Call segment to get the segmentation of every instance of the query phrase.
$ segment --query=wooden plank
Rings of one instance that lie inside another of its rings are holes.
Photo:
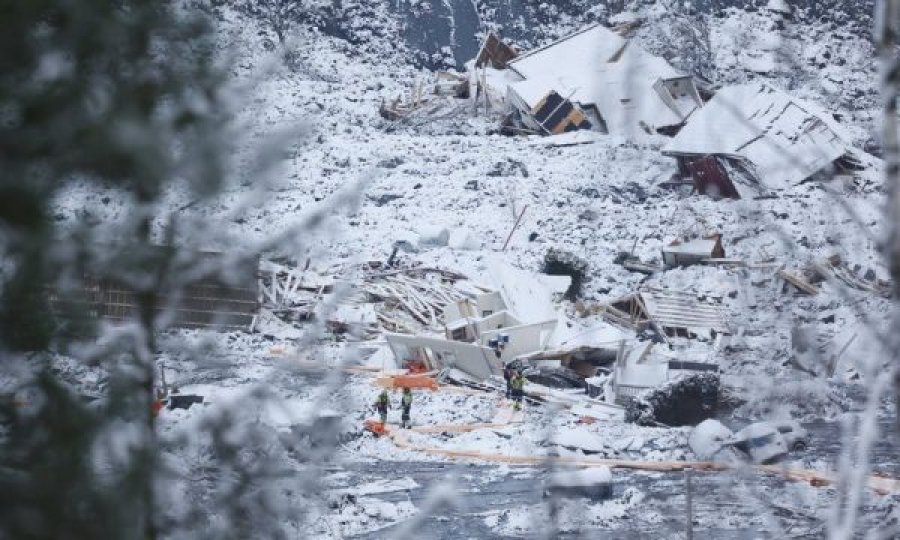
[[[818,289],[807,281],[796,275],[788,272],[780,268],[777,273],[780,277],[801,291],[814,296],[818,294]]]

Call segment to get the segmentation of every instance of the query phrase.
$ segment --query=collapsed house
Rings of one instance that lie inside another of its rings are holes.
[[[586,129],[634,138],[653,133],[674,134],[703,103],[692,77],[675,69],[662,58],[650,54],[613,31],[597,24],[565,37],[553,43],[514,57],[490,51],[504,50],[489,39],[480,54],[475,66],[482,66],[484,84],[500,87],[503,99],[518,123],[529,132],[548,135]],[[487,76],[488,67],[504,70]],[[498,55],[502,62],[492,61]]]
[[[841,170],[858,170],[861,166],[849,142],[850,138],[829,113],[810,103],[795,98],[763,82],[722,88],[716,95],[691,117],[690,122],[664,147],[662,154],[677,159],[677,176],[682,182],[692,184],[697,192],[725,198],[741,198],[741,185],[773,189],[785,189],[830,168]]]
[[[721,240],[721,234],[716,233],[711,235],[684,241],[676,239],[662,249],[663,263],[669,268],[699,264],[711,259],[722,259],[726,256]]]
[[[622,406],[662,388],[668,388],[666,396],[682,396],[685,403],[676,405],[663,398],[644,417],[670,410],[709,411],[709,401],[705,394],[696,400],[693,382],[698,375],[718,372],[718,365],[706,359],[690,361],[665,352],[654,351],[652,341],[635,342],[632,333],[606,324],[573,331],[565,317],[558,313],[553,301],[569,287],[569,276],[534,275],[492,260],[489,265],[491,287],[447,304],[443,310],[443,335],[386,333],[385,339],[397,367],[414,372],[446,372],[451,378],[483,383],[499,378],[505,365],[511,364],[524,368],[526,377],[538,388],[549,387],[535,392],[540,399],[565,403],[592,418],[625,418]],[[719,307],[688,294],[647,288],[610,306],[604,314],[608,321],[631,330],[654,328],[663,336],[705,336],[710,338],[730,332]],[[584,394],[560,393],[551,388],[582,388]]]
[[[603,314],[604,319],[613,324],[640,332],[650,329],[655,330],[661,337],[696,337],[701,336],[711,340],[720,335],[728,335],[732,333],[727,323],[723,312],[717,304],[702,300],[692,294],[670,290],[645,287],[639,291],[614,301],[604,307]]]
[[[584,378],[594,376],[600,367],[611,367],[624,336],[621,331],[604,325],[586,330],[572,331],[554,306],[554,298],[562,296],[571,284],[570,276],[535,275],[493,260],[488,268],[493,286],[491,290],[470,295],[447,305],[443,311],[444,335],[387,333],[385,337],[398,367],[419,371],[432,371],[450,368],[459,370],[478,380],[485,380],[494,375],[500,375],[505,364],[518,361],[533,367],[532,375],[547,380],[577,380],[582,387]]]
[[[428,371],[454,368],[482,380],[501,373],[504,364],[523,354],[544,349],[548,346],[559,322],[552,300],[553,291],[565,290],[569,284],[569,277],[543,276],[539,279],[501,263],[493,262],[490,268],[491,278],[495,285],[494,290],[461,299],[447,305],[444,310],[445,336],[386,334],[386,339],[399,367]]]

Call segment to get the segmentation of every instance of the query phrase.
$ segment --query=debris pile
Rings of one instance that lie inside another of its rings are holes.
[[[670,137],[660,152],[676,160],[677,172],[663,184],[670,187],[689,186],[696,192],[718,198],[746,198],[788,188],[810,179],[852,174],[869,166],[870,159],[851,145],[852,137],[825,108],[787,94],[764,82],[727,86],[714,91],[707,81],[674,68],[665,60],[642,49],[635,41],[622,37],[634,27],[629,22],[612,29],[596,23],[551,43],[526,52],[518,51],[492,32],[486,36],[476,57],[466,63],[466,73],[439,73],[434,95],[471,99],[475,111],[482,105],[486,113],[501,115],[501,132],[512,135],[539,135],[557,139],[560,146],[587,143],[597,140],[578,132],[591,131],[643,142],[658,136]],[[381,116],[395,121],[426,107],[421,83],[416,84],[405,101],[399,97],[380,106]]]

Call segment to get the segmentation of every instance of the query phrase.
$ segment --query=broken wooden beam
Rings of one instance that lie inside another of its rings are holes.
[[[817,295],[819,291],[815,286],[799,276],[786,271],[784,269],[780,269],[775,273],[780,277],[793,286],[803,292],[813,296]]]

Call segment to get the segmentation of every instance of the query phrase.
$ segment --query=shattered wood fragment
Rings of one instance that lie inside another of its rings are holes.
[[[663,269],[657,266],[644,263],[638,260],[625,261],[622,266],[627,270],[644,274],[649,275],[662,271]]]
[[[779,268],[777,275],[801,291],[814,296],[818,294],[819,290],[813,285],[804,279],[796,275]]]
[[[816,266],[820,274],[832,276],[848,286],[855,289],[870,292],[888,299],[892,295],[892,282],[877,279],[867,280],[858,276],[844,263],[839,255],[833,255],[827,259],[825,264]]]
[[[489,66],[495,69],[506,69],[508,62],[518,56],[518,52],[500,39],[494,32],[490,32],[486,37],[476,57],[475,67],[478,68]]]
[[[741,259],[729,258],[706,258],[701,260],[701,264],[713,265],[717,265],[733,267],[739,267],[748,266],[747,262]]]

